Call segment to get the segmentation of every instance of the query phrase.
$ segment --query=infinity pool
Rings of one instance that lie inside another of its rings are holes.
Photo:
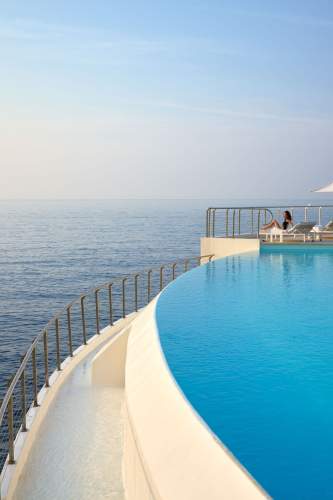
[[[252,253],[225,258],[189,272],[179,278],[164,290],[157,304],[156,315],[162,348],[174,377],[187,398],[212,430],[271,496],[280,499],[333,499],[332,465],[333,445],[333,317],[331,301],[333,297],[333,249],[325,247],[287,247],[265,247],[260,254]]]

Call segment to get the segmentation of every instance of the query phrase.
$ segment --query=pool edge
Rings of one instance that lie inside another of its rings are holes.
[[[125,421],[124,458],[123,470],[125,488],[129,499],[147,499],[183,500],[187,498],[197,500],[208,497],[212,500],[223,498],[271,498],[264,490],[209,428],[184,395],[174,378],[166,361],[160,342],[155,313],[159,295],[133,323],[127,349],[124,417]]]

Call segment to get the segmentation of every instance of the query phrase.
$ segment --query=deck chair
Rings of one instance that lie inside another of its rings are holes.
[[[303,221],[305,222],[298,223],[293,226],[287,230],[280,229],[276,227],[273,228],[268,232],[260,234],[266,234],[266,241],[269,235],[272,242],[275,237],[279,236],[280,242],[282,242],[286,239],[291,239],[291,238],[295,240],[300,238],[304,241],[311,236],[311,232],[314,227],[316,223],[312,221]]]
[[[325,232],[333,232],[333,222],[332,220],[330,221],[323,227],[322,231]]]
[[[328,239],[332,239],[333,237],[333,221],[331,220],[323,227],[319,226],[315,226],[312,231],[314,234],[317,240],[321,240],[326,238]]]

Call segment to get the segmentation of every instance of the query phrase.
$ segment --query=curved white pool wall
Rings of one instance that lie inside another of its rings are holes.
[[[205,498],[212,500],[229,499],[252,499],[267,498],[267,495],[209,429],[194,410],[182,393],[170,372],[161,348],[155,315],[158,296],[133,322],[127,348],[125,383],[125,404],[124,413],[125,419],[123,467],[124,484],[128,500],[201,500]],[[218,257],[251,251],[259,250],[259,241],[247,239],[239,240],[230,243],[216,238],[209,238],[210,242],[204,241],[202,254],[215,253]]]
[[[133,323],[128,341],[126,367],[124,461],[123,466],[124,484],[128,500],[201,500],[206,498],[211,500],[230,499],[251,499],[268,498],[265,493],[210,431],[190,405],[174,380],[170,372],[161,349],[155,317],[156,298]]]

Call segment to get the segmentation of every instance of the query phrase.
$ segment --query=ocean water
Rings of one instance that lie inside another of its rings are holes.
[[[204,230],[206,201],[120,201],[0,201],[0,283],[0,399],[4,392],[8,378],[15,372],[21,355],[26,351],[31,341],[57,311],[78,295],[92,287],[121,275],[131,273],[180,258],[199,254],[199,239]]]
[[[301,246],[297,247],[265,247],[260,254],[252,253],[229,257],[195,269],[182,276],[165,289],[159,300],[156,313],[161,342],[167,361],[177,382],[192,405],[218,437],[274,499],[332,499],[333,401],[333,319],[330,302],[333,292],[333,248]]]

